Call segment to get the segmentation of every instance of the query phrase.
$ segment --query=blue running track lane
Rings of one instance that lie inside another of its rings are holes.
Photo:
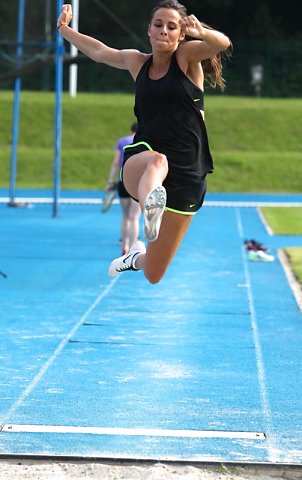
[[[42,456],[282,464],[302,465],[302,315],[278,255],[278,250],[288,246],[302,246],[302,237],[269,235],[256,208],[259,202],[302,203],[302,195],[289,196],[209,194],[205,205],[193,220],[190,230],[163,281],[155,286],[148,284],[141,272],[127,272],[114,279],[107,276],[110,260],[120,255],[120,208],[115,203],[105,215],[101,213],[100,205],[61,204],[58,219],[51,218],[51,207],[49,203],[32,204],[31,208],[12,208],[1,202],[0,249],[0,302],[1,306],[0,353],[0,455]],[[243,243],[248,238],[254,238],[268,246],[275,259],[272,263],[248,262]],[[228,207],[217,206],[222,199]]]

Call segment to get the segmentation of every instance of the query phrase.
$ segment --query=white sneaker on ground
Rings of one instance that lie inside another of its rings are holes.
[[[159,232],[163,213],[165,208],[166,202],[166,189],[162,186],[158,186],[153,190],[149,193],[145,199],[144,206],[144,234],[146,239],[150,242],[154,241],[157,239]]]
[[[259,251],[249,251],[248,254],[248,259],[251,261],[270,262],[274,261],[274,256],[267,253],[261,250],[257,250]]]
[[[114,277],[127,270],[132,270],[136,271],[137,270],[134,266],[134,262],[139,255],[145,253],[146,249],[144,244],[142,241],[138,241],[133,244],[128,253],[118,258],[113,260],[110,265],[108,272],[110,276]]]

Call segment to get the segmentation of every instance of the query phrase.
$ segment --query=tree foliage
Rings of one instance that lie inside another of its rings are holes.
[[[189,13],[193,13],[203,21],[226,32],[231,38],[248,38],[257,36],[258,40],[272,35],[275,38],[296,38],[301,32],[299,12],[301,8],[301,0],[286,1],[282,0],[254,0],[253,2],[245,0],[185,0],[185,4]],[[158,3],[153,0],[145,0],[141,2],[134,0],[122,0],[114,2],[107,0],[80,0],[80,24],[81,30],[93,35],[99,36],[103,35],[123,35],[121,24],[123,24],[136,35],[145,37],[151,9]],[[56,0],[26,0],[25,31],[26,38],[43,38],[47,11],[47,6],[50,10],[51,24],[54,31],[56,20]],[[0,41],[16,38],[19,0],[12,0],[8,2],[0,2]],[[108,15],[105,10],[110,11],[113,15]],[[115,21],[114,17],[120,21]]]
[[[233,40],[234,52],[230,67],[226,69],[226,76],[231,86],[231,93],[245,94],[252,93],[250,85],[250,69],[253,64],[261,63],[265,69],[265,78],[264,93],[271,95],[300,95],[302,68],[300,57],[302,38],[300,23],[301,0],[252,0],[183,0],[189,14],[193,13],[202,21],[226,33]],[[79,25],[80,31],[100,39],[116,48],[136,48],[146,51],[150,51],[149,41],[147,33],[151,10],[157,4],[157,0],[146,0],[139,2],[135,0],[80,0]],[[51,77],[49,68],[53,61],[51,48],[44,42],[54,42],[56,30],[56,0],[25,0],[26,6],[24,32],[24,60],[27,64],[26,72],[30,71],[30,61],[35,72],[40,65],[46,65],[43,82],[44,88],[48,89],[47,76]],[[0,1],[0,83],[3,79],[13,77],[17,30],[19,0]],[[120,85],[129,85],[120,72],[111,73],[104,67],[85,65],[80,69],[85,71],[86,76],[83,80],[83,89],[94,90],[99,83],[120,89]],[[29,88],[38,88],[38,77],[33,75]],[[10,88],[5,80],[5,87]]]

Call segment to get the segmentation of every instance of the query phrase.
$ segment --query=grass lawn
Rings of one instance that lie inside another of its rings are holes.
[[[266,220],[270,226],[274,234],[279,235],[302,235],[302,207],[294,207],[290,208],[286,207],[262,207],[261,210]]]
[[[208,95],[206,99],[206,123],[215,164],[215,173],[209,177],[208,186],[210,192],[300,192],[301,188],[300,176],[302,161],[302,143],[300,129],[300,121],[302,106],[302,99],[270,99],[220,96]],[[130,125],[134,119],[132,94],[107,93],[79,93],[76,98],[71,98],[64,92],[63,97],[62,162],[62,188],[102,189],[106,182],[117,139],[128,133]],[[54,132],[54,94],[49,92],[23,92],[21,92],[18,155],[17,187],[51,188],[53,180]],[[11,149],[11,136],[13,92],[2,91],[0,101],[1,105],[0,128],[0,188],[9,185],[9,169]]]
[[[288,258],[293,273],[302,288],[302,248],[294,247],[289,247],[285,249],[285,252]]]
[[[279,235],[302,235],[302,207],[294,207],[290,208],[286,207],[264,207],[260,209],[265,219],[270,226],[274,234]],[[290,263],[293,272],[302,287],[302,248],[296,247],[287,247],[285,251]]]

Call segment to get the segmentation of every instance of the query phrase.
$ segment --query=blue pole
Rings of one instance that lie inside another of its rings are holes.
[[[14,95],[13,117],[12,134],[12,146],[11,150],[10,173],[10,187],[9,196],[10,198],[9,205],[15,205],[16,184],[17,162],[17,151],[19,132],[20,101],[21,82],[21,78],[17,77],[15,80]],[[23,54],[24,21],[25,9],[25,0],[19,0],[18,22],[17,41],[17,49],[16,53],[17,61],[17,66],[20,68]]]
[[[61,170],[61,143],[62,121],[62,101],[63,79],[63,39],[57,31],[56,38],[56,63],[55,86],[56,93],[55,108],[54,144],[54,164],[53,171],[54,175],[53,182],[53,206],[52,217],[58,217],[58,208],[60,192]],[[57,0],[57,19],[62,11],[63,0]]]

